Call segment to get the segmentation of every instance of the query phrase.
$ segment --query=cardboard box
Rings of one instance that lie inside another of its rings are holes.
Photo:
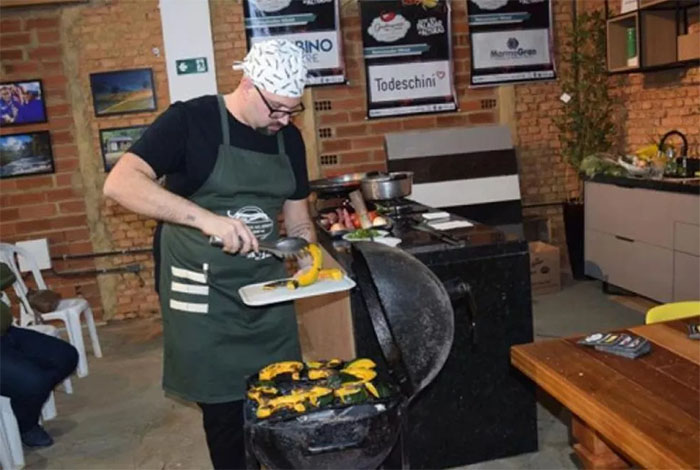
[[[530,261],[531,289],[533,294],[544,294],[558,292],[561,288],[560,263],[559,248],[555,246],[539,241],[529,243]]]
[[[692,33],[678,36],[678,60],[680,61],[700,58],[700,32]]]

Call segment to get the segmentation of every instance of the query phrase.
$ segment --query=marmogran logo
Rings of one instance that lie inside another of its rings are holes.
[[[537,54],[537,49],[527,49],[519,48],[519,41],[515,38],[509,38],[506,43],[506,47],[510,50],[491,50],[490,55],[492,59],[510,59],[522,57],[527,57],[532,56]]]

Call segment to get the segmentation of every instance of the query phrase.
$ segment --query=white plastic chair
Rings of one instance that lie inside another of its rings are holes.
[[[40,314],[43,321],[60,320],[64,322],[70,343],[77,349],[79,356],[77,371],[78,378],[88,375],[88,367],[80,320],[81,313],[84,316],[90,336],[95,357],[102,357],[101,349],[91,308],[85,298],[77,298],[61,299],[55,311]],[[36,283],[38,290],[47,288],[40,271],[31,254],[26,250],[18,246],[6,243],[0,243],[0,261],[8,264],[17,278],[13,287],[20,300],[20,326],[27,326],[35,323],[35,313],[26,297],[28,290],[23,280],[17,264],[17,255],[22,256],[29,266]]]
[[[0,395],[0,463],[5,470],[15,470],[23,468],[25,464],[21,439],[17,422],[11,407],[10,399]]]

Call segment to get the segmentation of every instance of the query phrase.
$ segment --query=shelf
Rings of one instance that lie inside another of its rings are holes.
[[[77,3],[86,3],[90,0],[0,0],[0,8],[13,7],[45,6],[50,5],[55,5]]]
[[[609,19],[607,23],[607,56],[608,70],[612,72],[627,71],[639,68],[638,64],[634,66],[629,66],[627,60],[627,32],[629,28],[635,28],[635,38],[637,57],[639,57],[639,13],[635,11]]]
[[[608,15],[609,20],[623,17],[641,11],[649,11],[668,10],[673,11],[676,9],[687,9],[700,6],[699,0],[639,0],[640,4],[640,8],[630,12],[614,14],[615,15]]]
[[[639,0],[640,8],[641,10],[648,9],[666,8],[670,9],[681,8],[690,8],[698,5],[698,0]]]
[[[608,22],[613,21],[620,21],[630,17],[635,16],[638,14],[638,10],[633,10],[635,11],[632,11],[620,14],[614,15],[608,17]]]
[[[688,38],[684,34],[688,29],[688,7],[698,7],[698,0],[639,0],[639,9],[631,12],[609,17],[606,24],[607,32],[607,64],[609,73],[621,73],[644,72],[697,65],[698,60],[694,55],[694,37]],[[627,62],[628,39],[627,35],[629,28],[634,28],[637,63],[631,66]],[[686,38],[681,42],[684,49],[683,60],[679,55],[679,38]]]
[[[677,39],[676,16],[675,10],[644,10],[640,12],[641,34],[641,54],[643,67],[649,67],[668,64],[677,61]]]
[[[692,60],[679,61],[668,64],[654,66],[642,67],[627,67],[614,70],[609,69],[609,74],[636,73],[642,73],[676,69],[681,68],[697,66],[700,66],[700,59],[690,59]]]

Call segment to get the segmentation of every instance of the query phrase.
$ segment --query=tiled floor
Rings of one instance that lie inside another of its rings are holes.
[[[73,380],[75,393],[69,396],[59,391],[57,395],[58,418],[45,424],[56,441],[55,445],[47,449],[25,451],[27,469],[211,469],[201,426],[201,415],[198,408],[164,397],[161,388],[161,328],[159,320],[138,320],[111,324],[98,329],[105,357],[101,359],[89,358],[90,373],[86,378]],[[572,283],[559,293],[534,298],[535,331],[538,339],[570,335],[643,323],[643,315],[614,301],[602,293],[598,281]],[[566,411],[544,393],[540,393],[538,406],[540,451],[534,453],[471,465],[464,468],[495,469],[554,469],[577,468],[577,463],[571,456],[568,427],[569,417]]]

